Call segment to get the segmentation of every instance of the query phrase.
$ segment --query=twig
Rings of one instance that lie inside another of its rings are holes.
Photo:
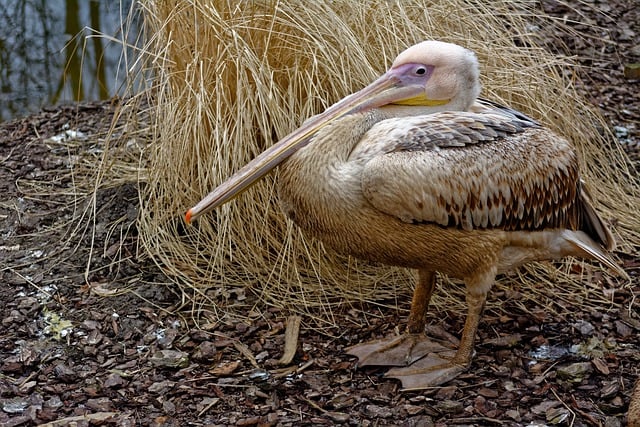
[[[198,413],[198,417],[200,417],[212,407],[217,404],[220,400],[220,398],[213,398],[211,402],[212,403],[210,403]]]
[[[571,413],[572,417],[571,421],[569,424],[570,427],[574,425],[576,417],[576,414],[569,405],[566,404],[558,395],[555,391],[553,387],[550,389],[553,394],[558,401]]]
[[[298,367],[293,366],[272,371],[272,374],[274,374],[274,378],[280,378],[285,377],[292,374],[298,374],[302,372],[311,366],[315,363],[315,359],[310,359],[302,365]]]
[[[302,400],[306,402],[312,407],[324,414],[328,413],[328,411],[321,407],[317,404],[311,400],[305,397],[301,397],[301,401]]]
[[[259,369],[261,369],[260,368],[253,354],[249,348],[244,344],[238,341],[233,340],[233,343],[234,347],[247,358],[250,363],[254,368]]]
[[[39,425],[39,427],[59,427],[71,425],[79,421],[92,421],[103,422],[108,420],[112,418],[117,415],[116,412],[97,412],[78,416],[74,416],[56,420],[51,422]]]

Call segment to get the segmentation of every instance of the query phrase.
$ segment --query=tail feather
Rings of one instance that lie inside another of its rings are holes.
[[[584,234],[566,230],[563,234],[563,238],[572,244],[578,249],[585,253],[588,258],[592,258],[598,260],[620,276],[628,279],[628,275],[610,256],[601,249],[600,245]]]
[[[615,245],[615,239],[608,228],[594,209],[591,197],[581,180],[580,192],[582,212],[582,225],[581,229],[602,246],[605,250],[610,251],[614,249]]]

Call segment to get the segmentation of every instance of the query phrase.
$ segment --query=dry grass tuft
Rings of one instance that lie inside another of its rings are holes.
[[[196,314],[219,316],[225,314],[246,315],[247,307],[235,307],[228,293],[239,285],[251,289],[264,303],[311,316],[322,327],[334,325],[333,312],[341,303],[355,305],[364,301],[406,308],[412,274],[403,270],[374,266],[325,251],[320,243],[306,239],[281,213],[274,194],[274,176],[268,177],[245,194],[189,228],[181,220],[186,209],[272,143],[289,133],[309,117],[350,93],[361,88],[385,70],[398,52],[423,39],[437,39],[461,44],[477,52],[482,65],[483,96],[508,104],[529,114],[569,137],[582,153],[583,172],[605,218],[615,221],[620,250],[629,252],[640,245],[640,222],[636,210],[640,197],[639,187],[619,171],[630,168],[621,151],[595,130],[604,124],[576,95],[569,61],[536,47],[536,35],[528,24],[548,18],[536,15],[533,2],[469,2],[462,0],[387,2],[299,2],[259,1],[242,3],[210,0],[143,0],[141,4],[147,40],[140,57],[150,78],[153,142],[148,148],[140,221],[142,243],[153,259],[174,279]],[[568,262],[564,268],[537,264],[520,274],[517,281],[555,298],[564,293],[590,293],[590,279],[570,271]],[[442,288],[438,300],[463,312],[458,286]],[[501,290],[514,286],[514,277],[502,280]]]

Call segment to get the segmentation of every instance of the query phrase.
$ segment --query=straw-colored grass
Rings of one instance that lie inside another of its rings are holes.
[[[232,307],[228,290],[241,286],[251,289],[262,302],[312,316],[321,327],[335,324],[333,315],[337,306],[365,301],[407,308],[412,272],[367,263],[325,251],[321,243],[308,239],[285,218],[276,201],[273,176],[269,176],[239,198],[200,220],[194,227],[186,227],[181,217],[190,206],[268,146],[300,125],[305,119],[366,84],[384,71],[399,51],[421,40],[434,39],[457,43],[476,51],[482,66],[483,96],[521,109],[569,138],[579,148],[584,176],[604,217],[614,222],[620,250],[629,252],[640,246],[640,220],[637,214],[640,190],[619,171],[629,169],[622,152],[596,131],[602,121],[576,95],[569,61],[537,47],[532,22],[544,23],[547,18],[535,15],[534,2],[470,2],[463,0],[405,1],[288,1],[142,0],[141,4],[147,42],[140,56],[150,77],[152,100],[152,139],[146,159],[148,183],[143,187],[140,232],[145,250],[175,281],[196,315],[246,314],[247,307]],[[583,269],[584,276],[571,271],[568,264],[536,264],[517,275],[501,280],[500,288],[524,283],[533,299],[539,294],[577,294],[588,304],[599,285],[588,275],[599,268]],[[443,286],[434,301],[464,312],[459,286]]]

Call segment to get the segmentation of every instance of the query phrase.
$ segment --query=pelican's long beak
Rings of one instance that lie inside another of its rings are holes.
[[[399,77],[393,71],[389,71],[383,75],[365,88],[343,99],[330,107],[322,113],[310,119],[299,128],[263,152],[206,196],[198,203],[186,212],[185,219],[188,224],[202,215],[233,199],[309,142],[311,136],[332,121],[351,113],[419,96],[425,88],[417,85],[404,85]]]

